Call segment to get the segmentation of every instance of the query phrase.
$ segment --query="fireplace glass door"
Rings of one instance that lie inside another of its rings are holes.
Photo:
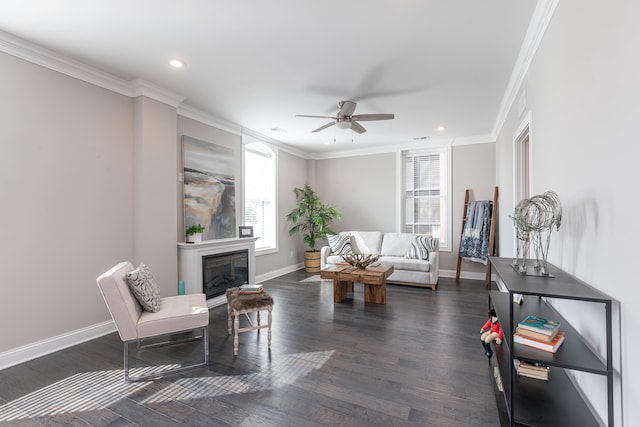
[[[203,291],[206,295],[207,299],[225,294],[226,289],[239,286],[248,282],[249,277],[248,266],[248,251],[244,250],[229,252],[218,254],[207,255],[202,257],[203,279]]]

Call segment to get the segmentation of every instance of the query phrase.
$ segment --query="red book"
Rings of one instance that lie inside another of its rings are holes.
[[[538,340],[518,334],[519,333],[514,334],[514,342],[517,343],[548,352],[555,353],[564,340],[565,336],[564,332],[559,332],[553,340],[554,341],[548,342]]]

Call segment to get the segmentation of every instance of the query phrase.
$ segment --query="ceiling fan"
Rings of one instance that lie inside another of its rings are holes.
[[[368,121],[387,120],[394,119],[394,114],[369,114],[353,115],[356,107],[356,103],[352,101],[347,100],[338,102],[339,111],[335,117],[331,116],[301,115],[296,115],[296,117],[323,118],[334,120],[312,131],[315,133],[335,125],[340,129],[351,129],[360,134],[366,132],[366,130],[358,121]]]

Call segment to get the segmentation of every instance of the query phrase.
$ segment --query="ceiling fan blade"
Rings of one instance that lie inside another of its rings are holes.
[[[347,117],[352,115],[355,110],[356,107],[356,103],[352,101],[343,101],[339,102],[340,110],[338,113],[338,117]]]
[[[297,115],[294,117],[298,117],[315,118],[324,118],[337,120],[337,117],[327,116],[309,115]]]
[[[364,114],[362,115],[358,115],[352,116],[352,120],[366,121],[387,120],[394,119],[394,114]]]
[[[366,129],[356,121],[352,121],[351,124],[351,129],[357,133],[361,134],[367,131],[366,130]]]
[[[312,133],[318,132],[334,125],[335,125],[336,122],[335,121],[326,124],[312,131]]]

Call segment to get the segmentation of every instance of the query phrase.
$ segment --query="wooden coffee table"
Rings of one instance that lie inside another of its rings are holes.
[[[354,282],[360,282],[364,284],[364,298],[365,302],[381,304],[386,304],[386,279],[393,273],[394,269],[393,265],[381,264],[376,264],[369,266],[365,269],[357,268],[345,263],[334,265],[327,267],[320,272],[321,278],[333,280],[334,294],[334,302],[340,302],[346,299],[346,294],[353,291],[353,286]]]

